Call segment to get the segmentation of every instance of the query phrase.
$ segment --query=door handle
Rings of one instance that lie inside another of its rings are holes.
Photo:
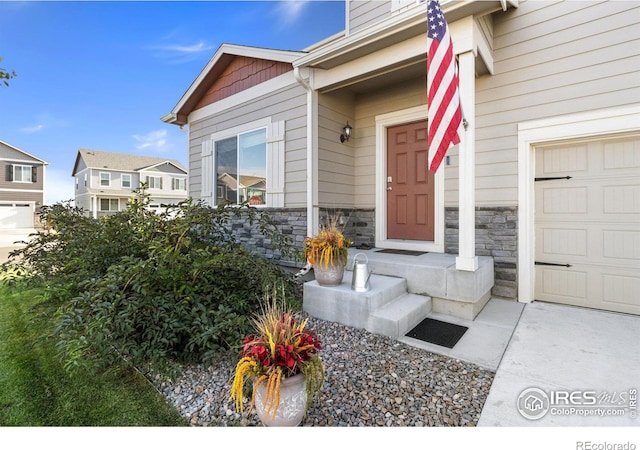
[[[391,185],[390,187],[389,185],[386,189],[387,191],[391,191],[392,189]]]

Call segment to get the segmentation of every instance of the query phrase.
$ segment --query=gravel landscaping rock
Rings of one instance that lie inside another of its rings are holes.
[[[326,378],[319,400],[313,403],[301,426],[330,426],[334,427],[359,426],[393,427],[408,426],[476,426],[493,380],[494,373],[475,365],[413,347],[395,340],[331,322],[311,318],[308,327],[317,332],[323,344],[321,355],[326,371]],[[209,367],[200,365],[185,368],[181,376],[174,380],[163,379],[159,376],[154,377],[156,386],[193,426],[261,426],[256,412],[238,414],[229,396],[237,355],[228,355]]]

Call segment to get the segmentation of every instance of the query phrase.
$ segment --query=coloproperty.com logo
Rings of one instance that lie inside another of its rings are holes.
[[[546,391],[536,387],[531,387],[522,391],[517,400],[517,409],[524,418],[531,420],[539,420],[547,415],[560,416],[596,416],[600,417],[611,416],[627,416],[636,419],[638,411],[637,400],[637,388],[632,388],[622,391],[618,391],[572,390],[552,390]]]

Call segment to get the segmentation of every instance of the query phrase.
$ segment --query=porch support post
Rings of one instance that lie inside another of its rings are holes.
[[[461,129],[461,142],[459,146],[459,255],[456,259],[456,270],[473,271],[478,270],[478,258],[475,254],[475,55],[471,50],[458,55],[460,86],[460,99],[462,106],[463,115],[467,122],[467,127]]]
[[[97,211],[98,206],[97,201],[97,197],[98,196],[94,195],[92,196],[91,197],[92,206],[93,218],[96,219],[97,219],[98,215],[98,209]]]

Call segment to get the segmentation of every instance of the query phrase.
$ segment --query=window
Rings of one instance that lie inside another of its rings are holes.
[[[172,178],[172,190],[186,190],[186,179],[182,178]]]
[[[111,182],[111,174],[106,172],[100,172],[99,177],[100,175],[100,186],[105,187],[109,187]]]
[[[131,188],[131,175],[129,174],[122,174],[121,177],[121,187],[124,188]]]
[[[148,176],[147,179],[148,188],[153,189],[162,189],[162,177],[158,176]]]
[[[266,129],[262,128],[215,142],[215,148],[216,204],[221,204],[228,201],[235,205],[247,201],[253,205],[266,205],[266,166],[267,154]]]
[[[34,176],[34,167],[25,165],[13,165],[13,181],[18,182],[35,182]]]
[[[103,198],[101,199],[100,200],[100,211],[106,211],[104,212],[113,211],[119,211],[119,199],[113,199]]]

